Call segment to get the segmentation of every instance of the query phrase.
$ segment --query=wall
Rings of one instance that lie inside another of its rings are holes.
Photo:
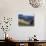
[[[3,17],[4,16],[9,17],[13,17],[13,20],[12,25],[10,31],[8,31],[8,35],[9,33],[11,38],[12,36],[15,40],[16,37],[16,40],[26,40],[30,38],[28,37],[32,37],[35,33],[37,35],[37,39],[42,40],[46,39],[45,38],[45,33],[44,35],[45,31],[45,24],[44,26],[45,22],[44,19],[45,21],[45,17],[46,13],[44,12],[46,12],[46,8],[43,8],[45,7],[43,3],[43,7],[38,8],[35,8],[31,7],[28,0],[15,0],[17,1],[13,0],[0,0],[0,16]],[[19,27],[17,22],[18,22],[17,16],[18,18],[17,14],[20,12],[21,13],[25,13],[29,14],[32,13],[35,17],[35,26],[33,27],[34,26],[30,27]],[[2,36],[0,36],[0,39],[2,39]],[[1,30],[0,34],[3,35],[1,34],[2,32]]]

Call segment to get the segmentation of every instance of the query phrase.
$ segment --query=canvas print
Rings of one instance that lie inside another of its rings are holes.
[[[26,15],[28,16],[21,14],[19,14],[18,17],[18,25],[21,26],[34,26],[34,16],[32,16]]]

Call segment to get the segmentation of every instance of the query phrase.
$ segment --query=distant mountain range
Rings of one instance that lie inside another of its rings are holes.
[[[34,16],[24,16],[23,14],[19,14],[18,18],[21,19],[25,20],[26,21],[30,21],[34,19]]]

